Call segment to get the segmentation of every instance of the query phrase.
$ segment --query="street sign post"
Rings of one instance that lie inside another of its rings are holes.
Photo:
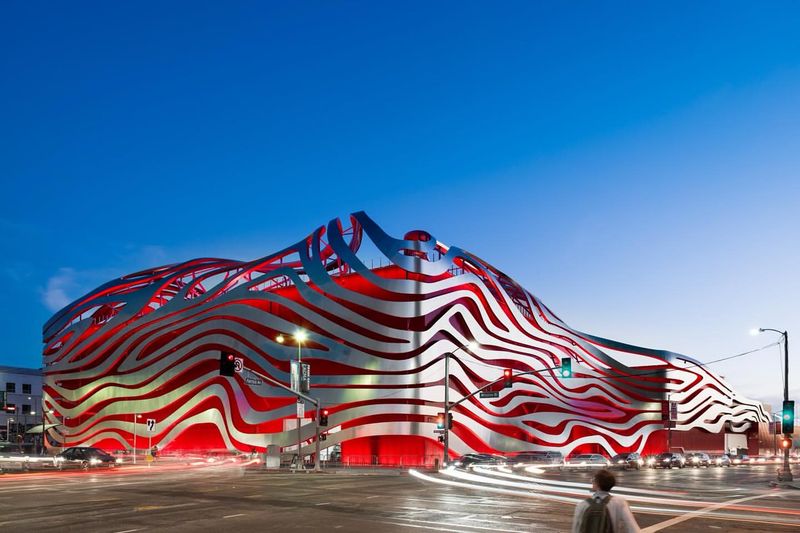
[[[146,425],[148,433],[148,452],[147,450],[146,460],[149,467],[152,462],[154,458],[152,451],[152,435],[156,428],[156,420],[152,418],[148,418],[146,421]]]
[[[480,392],[479,395],[480,398],[499,398],[499,391],[487,391],[483,392]]]

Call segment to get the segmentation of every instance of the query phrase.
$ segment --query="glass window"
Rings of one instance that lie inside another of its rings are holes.
[[[6,385],[6,392],[13,393],[17,392],[16,391],[16,384],[11,382],[7,382]]]
[[[32,392],[32,388],[31,384],[23,383],[22,386],[22,393],[25,394],[31,394]]]
[[[22,404],[22,414],[31,414],[31,405],[26,404]]]

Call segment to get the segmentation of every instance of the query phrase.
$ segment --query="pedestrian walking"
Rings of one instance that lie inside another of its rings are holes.
[[[581,502],[577,505],[574,513],[572,531],[574,533],[638,533],[640,529],[625,499],[619,495],[612,496],[610,492],[617,482],[613,473],[603,468],[594,474],[592,481],[592,496]]]

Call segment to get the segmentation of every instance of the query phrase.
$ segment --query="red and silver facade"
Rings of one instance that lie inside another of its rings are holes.
[[[55,314],[44,327],[45,400],[52,423],[64,423],[50,434],[65,445],[97,445],[112,449],[132,447],[134,429],[162,448],[248,450],[274,444],[287,449],[296,443],[294,396],[242,374],[229,378],[218,375],[221,350],[243,357],[246,366],[287,384],[297,345],[276,341],[302,327],[308,334],[301,356],[311,367],[312,392],[330,412],[329,434],[324,446],[341,443],[343,455],[375,455],[379,462],[392,463],[397,456],[431,456],[441,451],[433,429],[444,398],[444,354],[449,352],[451,402],[500,377],[505,367],[521,372],[557,367],[562,357],[572,357],[574,377],[561,378],[553,370],[524,376],[494,399],[474,397],[455,408],[450,447],[455,454],[477,451],[505,452],[534,449],[617,451],[654,451],[665,447],[662,407],[667,398],[679,405],[675,433],[691,429],[712,432],[742,432],[768,417],[759,403],[742,398],[711,370],[684,355],[623,344],[573,330],[514,280],[471,253],[442,243],[424,231],[413,231],[398,239],[388,235],[362,211],[343,221],[336,218],[293,246],[253,262],[201,258],[133,274],[108,282]],[[366,239],[383,255],[377,265],[359,259],[358,250]],[[313,450],[313,423],[302,427],[308,451]],[[155,432],[147,434],[143,419],[157,420]]]

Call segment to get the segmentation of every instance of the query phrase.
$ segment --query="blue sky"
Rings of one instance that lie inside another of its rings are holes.
[[[762,345],[773,339],[747,337],[747,329],[758,325],[800,331],[800,38],[800,6],[793,2],[504,3],[230,2],[223,3],[7,3],[0,18],[0,177],[0,244],[4,252],[0,272],[0,364],[39,366],[41,326],[58,307],[110,278],[151,266],[205,255],[252,259],[293,242],[330,218],[363,209],[393,234],[423,227],[445,242],[467,248],[513,276],[574,327],[598,335],[711,360]],[[744,393],[773,402],[781,391],[778,351],[773,349],[714,367]],[[792,388],[800,393],[800,365],[794,363]]]

